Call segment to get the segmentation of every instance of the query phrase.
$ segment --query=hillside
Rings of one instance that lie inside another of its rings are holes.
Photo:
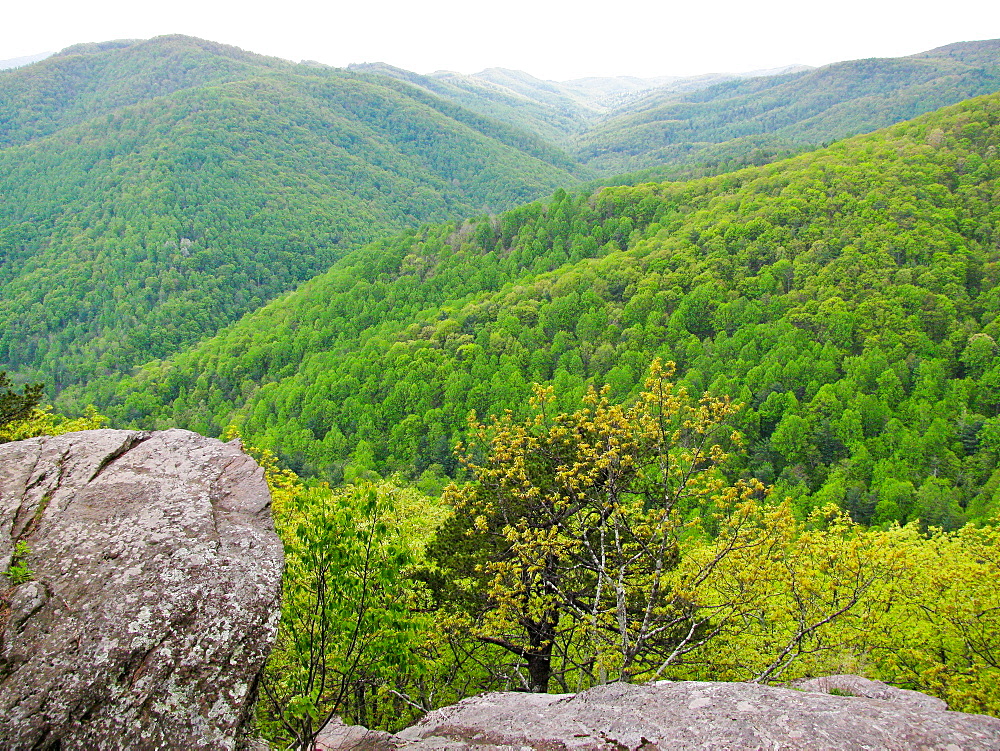
[[[0,309],[0,368],[61,387],[107,373],[121,373],[150,358],[171,355],[323,270],[348,249],[403,227],[511,207],[577,181],[569,157],[534,136],[488,119],[401,82],[354,72],[291,63],[185,37],[163,37],[143,42],[126,41],[72,48],[34,65],[0,74]]]
[[[0,146],[18,145],[116,109],[184,89],[242,79],[268,71],[290,69],[294,65],[287,61],[256,55],[227,45],[176,35],[147,40],[123,40],[94,44],[74,45],[25,69],[11,70],[0,74]]]
[[[775,75],[806,69],[805,66],[787,66],[781,69],[733,74],[707,74],[687,77],[669,76],[646,78],[623,76],[582,78],[559,82],[540,79],[523,71],[500,68],[490,68],[471,75],[448,71],[439,71],[429,75],[421,75],[381,63],[348,66],[353,70],[374,73],[405,81],[484,115],[532,132],[564,148],[571,148],[575,138],[585,134],[608,117],[628,110],[633,103],[651,95],[669,97],[706,88],[720,82]]]
[[[605,174],[635,171],[666,165],[661,175],[677,174],[679,166],[745,165],[755,158],[763,161],[859,133],[869,132],[971,97],[1000,90],[1000,40],[954,44],[909,57],[842,62],[799,73],[728,81],[682,95],[653,93],[579,137],[574,150],[580,161]]]
[[[425,77],[381,63],[351,67],[405,81],[472,110],[536,134],[570,152],[584,172],[597,176],[593,184],[627,184],[710,175],[775,161],[845,137],[876,130],[962,100],[1000,90],[1000,40],[957,43],[907,57],[848,61],[813,69],[797,66],[743,73],[660,78],[598,77],[558,82],[539,79],[522,71],[494,67],[469,76],[444,70]]]
[[[535,134],[551,143],[566,147],[574,134],[582,133],[597,122],[600,113],[562,90],[558,85],[536,79],[526,74],[519,74],[522,78],[537,85],[514,88],[486,78],[481,74],[470,76],[449,72],[439,72],[429,76],[421,75],[382,63],[351,65],[349,69],[388,77],[411,84],[480,114]]]
[[[348,250],[402,228],[499,211],[600,176],[600,184],[631,184],[669,177],[714,174],[747,164],[766,163],[843,135],[871,129],[971,94],[1000,88],[996,65],[999,42],[962,43],[898,60],[855,61],[806,72],[732,80],[709,86],[712,77],[646,79],[604,78],[552,83],[515,70],[491,69],[471,77],[445,73],[425,77],[380,65],[349,71],[264,57],[213,42],[175,36],[79,45],[24,68],[0,72],[0,341],[0,366],[20,381],[45,380],[56,390],[100,376],[124,373],[144,361],[174,354],[327,268]],[[612,172],[646,167],[645,172],[615,177]],[[612,105],[623,113],[599,122]]]
[[[529,204],[491,219],[423,227],[352,252],[320,276],[181,355],[148,366],[120,384],[107,381],[65,395],[67,406],[95,398],[120,424],[179,425],[215,435],[234,419],[255,443],[278,450],[292,465],[336,480],[397,472],[429,480],[457,470],[451,449],[472,409],[482,416],[523,405],[532,381],[554,384],[566,407],[575,404],[586,384],[607,385],[614,400],[629,397],[654,355],[676,361],[683,384],[730,395],[746,405],[739,418],[749,452],[738,472],[775,483],[803,512],[823,502],[836,502],[864,523],[920,518],[950,527],[1000,506],[1000,365],[996,342],[1000,334],[1000,212],[1000,96],[992,94],[780,163],[686,183],[651,184],[574,196],[559,192],[546,204]]]

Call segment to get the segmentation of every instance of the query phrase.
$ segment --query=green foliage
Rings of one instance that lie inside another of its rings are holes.
[[[29,568],[27,559],[30,554],[30,551],[27,545],[23,540],[19,540],[15,545],[11,555],[10,563],[4,574],[8,579],[10,586],[16,586],[34,579],[34,572]]]
[[[380,68],[362,73],[283,61],[196,39],[172,35],[147,41],[78,46],[32,66],[0,73],[0,294],[0,362],[23,378],[44,378],[60,390],[105,374],[112,379],[147,360],[171,356],[325,269],[349,249],[402,227],[506,208],[595,173],[555,145],[593,118],[563,113],[571,97],[549,99],[544,83],[499,70],[511,92],[524,90],[533,101],[459,78],[431,78]],[[580,142],[580,158],[607,171],[657,164],[642,180],[709,174],[773,160],[823,141],[870,129],[997,86],[993,47],[979,43],[903,60],[848,62],[806,74],[728,82],[663,103],[636,103],[637,112],[610,120]],[[588,238],[571,227],[565,256],[576,261],[612,239],[620,244],[630,233],[612,224]]]
[[[166,37],[114,48],[67,53],[0,76],[0,123],[0,194],[0,363],[23,377],[42,377],[57,390],[105,374],[119,375],[144,362],[177,352],[325,269],[349,248],[421,222],[508,208],[575,181],[565,155],[529,136],[394,80],[340,70],[291,64],[184,37]]]
[[[904,557],[906,584],[865,637],[871,670],[876,676],[887,676],[892,683],[938,695],[954,710],[1000,715],[1000,597],[994,585],[1000,573],[1000,527],[995,525],[979,527],[969,525],[952,532],[933,530],[927,535],[903,534],[892,547]]]
[[[518,422],[510,413],[480,428],[488,445],[466,450],[476,482],[449,490],[457,512],[440,528],[441,509],[391,484],[363,484],[338,491],[302,482],[265,452],[261,458],[274,499],[275,519],[289,555],[279,645],[266,672],[258,721],[267,738],[304,749],[332,711],[372,726],[396,727],[425,711],[489,688],[517,688],[528,651],[511,640],[554,606],[554,631],[550,632],[553,676],[561,691],[579,690],[609,678],[784,681],[802,676],[852,672],[941,696],[957,709],[1000,714],[996,577],[1000,536],[997,527],[920,531],[915,524],[866,529],[832,505],[796,520],[789,503],[761,500],[758,483],[728,494],[715,465],[727,458],[711,437],[733,408],[711,396],[687,406],[682,392],[654,377],[653,392],[619,407],[594,393],[575,414],[553,411],[553,393],[542,388],[532,417]],[[645,575],[634,563],[658,547],[666,556]],[[650,594],[658,593],[645,639],[639,617]],[[636,610],[635,628],[616,634],[622,607]],[[669,513],[648,493],[656,487],[668,487]],[[667,517],[672,521],[660,546],[650,536]],[[647,451],[665,440],[672,446],[667,454]],[[548,585],[526,594],[522,586],[535,580]],[[634,668],[627,667],[629,645],[637,646]],[[682,482],[656,483],[663,471]]]
[[[1000,262],[994,193],[1000,188],[1000,100],[992,95],[779,164],[692,182],[606,189],[590,195],[556,194],[550,201],[459,224],[430,226],[357,250],[293,293],[174,359],[150,365],[120,384],[93,385],[76,398],[101,404],[115,421],[184,426],[215,434],[235,418],[251,439],[279,452],[294,467],[338,482],[348,470],[419,477],[432,466],[452,476],[458,469],[451,451],[473,409],[482,419],[525,407],[532,382],[553,385],[561,408],[574,410],[588,386],[608,387],[617,402],[637,392],[645,366],[656,354],[677,362],[679,381],[693,392],[708,391],[747,404],[737,419],[749,451],[731,468],[732,478],[753,476],[793,498],[799,516],[832,502],[864,524],[923,519],[952,528],[997,508],[997,484],[989,485],[1000,453],[1000,366],[990,345],[1000,334]]]
[[[770,682],[849,671],[940,696],[954,709],[999,714],[1000,603],[994,584],[1000,572],[1000,527],[990,526],[921,532],[916,524],[867,529],[830,504],[796,520],[788,503],[762,502],[753,484],[723,492],[711,462],[726,458],[717,448],[698,456],[698,437],[731,412],[725,404],[707,397],[675,424],[667,417],[683,404],[683,394],[667,387],[651,403],[647,392],[631,407],[614,407],[595,394],[573,415],[551,411],[551,394],[541,389],[531,417],[518,422],[509,413],[476,430],[485,446],[460,449],[469,457],[473,482],[448,490],[457,507],[428,551],[438,566],[427,578],[434,592],[438,630],[464,635],[465,641],[439,648],[438,661],[456,666],[439,674],[461,677],[471,689],[511,688],[524,667],[532,674],[523,687],[542,691],[531,664],[546,655],[560,691],[576,691],[607,679],[742,680]],[[665,504],[642,492],[629,504],[648,460],[657,467],[647,479],[655,481],[666,471],[693,483],[662,482]],[[669,456],[647,456],[644,434],[674,442]],[[644,575],[642,560],[658,551],[661,557]],[[664,405],[662,412],[645,413],[650,404]],[[497,659],[497,651],[514,655],[514,661]],[[626,629],[632,607],[637,621]]]
[[[272,493],[275,525],[285,547],[282,614],[277,641],[261,681],[262,698],[258,706],[257,723],[264,736],[289,748],[312,749],[315,736],[334,714],[368,726],[398,729],[412,713],[392,690],[407,685],[421,670],[419,649],[427,619],[420,614],[420,592],[408,576],[413,564],[421,559],[424,545],[441,514],[424,496],[388,483],[364,484],[332,491],[326,484],[305,485],[291,472],[279,468],[270,453],[259,455]]]
[[[23,440],[39,436],[51,436],[85,430],[94,430],[104,427],[109,420],[98,412],[91,404],[84,411],[84,416],[72,418],[52,412],[50,408],[35,408],[23,419],[13,421],[0,427],[0,443]]]

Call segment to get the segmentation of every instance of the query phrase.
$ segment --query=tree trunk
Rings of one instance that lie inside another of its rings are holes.
[[[541,653],[529,653],[526,655],[529,677],[529,690],[534,693],[547,693],[551,676],[551,644]]]
[[[529,676],[529,690],[534,693],[547,693],[552,673],[551,663],[553,646],[559,617],[559,610],[550,610],[543,615],[542,620],[526,624],[529,638],[529,646],[524,653],[527,664]]]

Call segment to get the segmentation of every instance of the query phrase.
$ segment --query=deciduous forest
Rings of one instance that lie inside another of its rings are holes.
[[[240,437],[264,468],[287,558],[280,636],[260,685],[256,726],[269,741],[305,750],[332,715],[372,727],[398,729],[430,710],[490,689],[571,692],[609,681],[676,679],[781,682],[802,676],[853,672],[940,696],[955,710],[1000,714],[1000,230],[1000,75],[997,42],[966,43],[896,60],[866,60],[777,75],[621,91],[612,107],[608,81],[551,88],[515,70],[427,77],[376,64],[352,71],[282,61],[182,37],[78,47],[0,77],[0,441],[99,427],[185,428],[214,437]]]

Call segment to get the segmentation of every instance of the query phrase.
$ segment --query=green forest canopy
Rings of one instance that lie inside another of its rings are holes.
[[[570,158],[540,140],[394,80],[340,70],[291,64],[184,37],[67,51],[36,65],[0,74],[0,194],[0,364],[23,380],[45,380],[57,389],[107,373],[120,374],[145,361],[178,351],[325,269],[348,249],[408,226],[515,206],[575,181]]]
[[[294,467],[336,480],[400,472],[414,479],[456,472],[452,449],[471,409],[483,416],[523,405],[533,381],[553,384],[571,408],[588,384],[607,385],[618,401],[632,394],[654,355],[677,362],[682,383],[745,403],[738,418],[750,451],[734,472],[760,479],[796,499],[799,512],[833,501],[865,523],[920,518],[949,528],[994,510],[1000,497],[1000,364],[995,343],[1000,335],[1000,260],[997,249],[1000,96],[987,96],[781,163],[702,180],[612,189],[577,196],[558,191],[551,201],[464,223],[423,227],[354,251],[316,279],[179,356],[151,364],[119,384],[110,379],[66,394],[66,405],[94,400],[119,423],[184,426],[214,435],[235,419],[252,441],[280,452]]]
[[[566,96],[554,97],[546,83],[516,71],[484,71],[507,88],[471,79],[422,77],[382,66],[360,73],[269,58],[223,45],[178,35],[72,47],[34,65],[0,73],[0,296],[0,364],[19,382],[45,380],[54,391],[101,376],[115,377],[150,359],[170,357],[323,270],[350,249],[403,228],[503,210],[603,173],[646,167],[648,172],[604,180],[629,184],[678,175],[710,174],[769,161],[860,130],[870,129],[998,86],[996,41],[957,44],[908,58],[840,63],[807,73],[732,81],[691,93],[654,95],[581,135],[573,155],[561,149],[595,117],[565,112]]]

